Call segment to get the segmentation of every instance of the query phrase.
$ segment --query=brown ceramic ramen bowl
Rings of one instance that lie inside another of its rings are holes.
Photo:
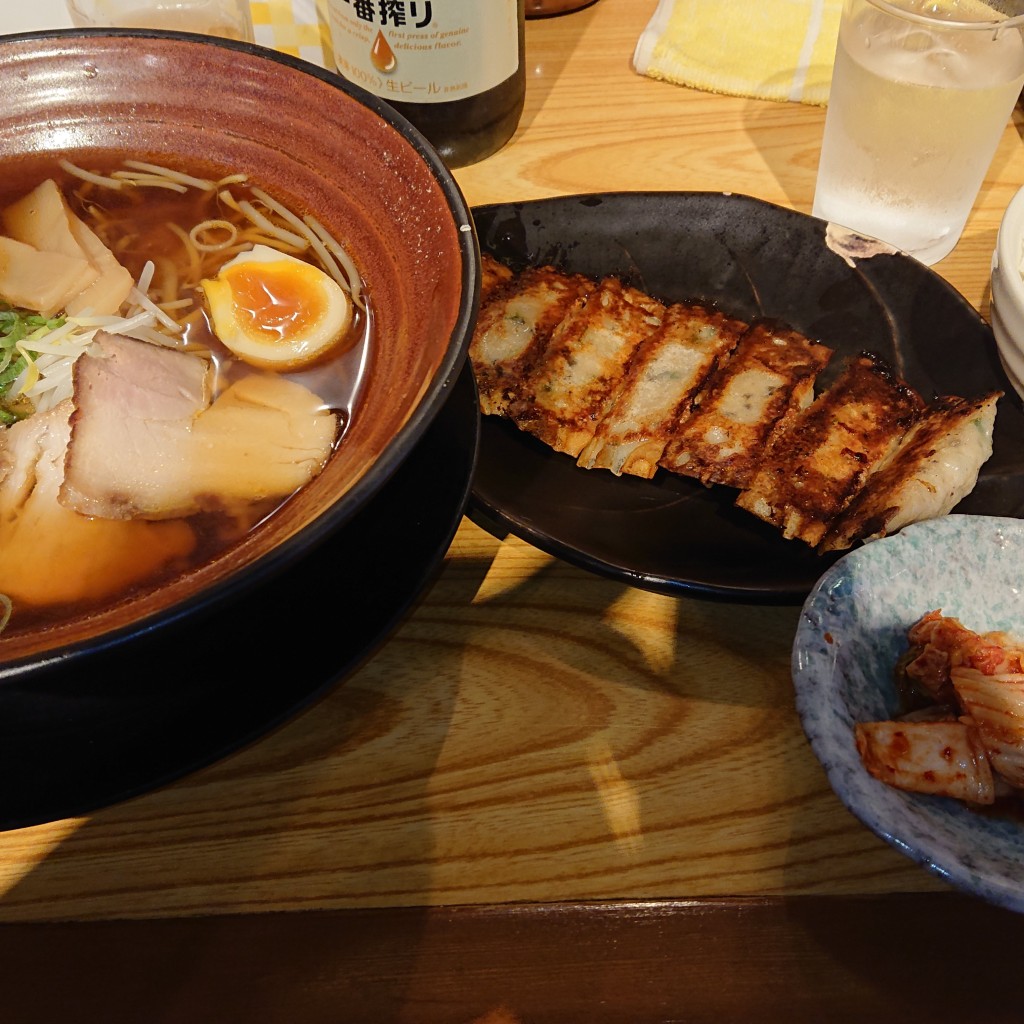
[[[83,167],[117,154],[183,167],[218,167],[244,173],[290,208],[314,214],[346,247],[362,273],[373,311],[375,335],[368,378],[357,414],[323,472],[265,522],[221,556],[178,579],[131,596],[113,606],[29,633],[0,637],[0,678],[15,676],[42,662],[73,658],[185,620],[266,582],[344,525],[372,498],[414,447],[443,404],[447,388],[463,365],[479,292],[479,264],[471,217],[455,181],[427,143],[392,109],[319,68],[256,46],[179,34],[138,31],[42,32],[0,39],[0,169],[7,194],[23,179],[29,189],[62,156]]]

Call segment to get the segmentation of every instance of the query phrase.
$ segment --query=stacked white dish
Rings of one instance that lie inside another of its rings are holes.
[[[1021,272],[1024,265],[1024,188],[1015,194],[1007,208],[1001,222],[992,262],[990,319],[1001,361],[1009,379],[1019,394],[1024,398],[1024,277]]]

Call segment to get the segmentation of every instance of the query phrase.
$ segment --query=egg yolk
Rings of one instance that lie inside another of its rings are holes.
[[[342,287],[321,269],[311,264],[263,245],[259,245],[224,264],[216,278],[201,281],[214,333],[237,356],[250,364],[280,371],[297,369],[312,363],[344,339],[352,323],[352,304]]]
[[[246,332],[254,336],[264,334],[281,341],[288,341],[305,335],[325,317],[327,304],[322,289],[301,268],[291,265],[248,263],[231,267],[224,276],[230,286],[235,304],[237,316]]]

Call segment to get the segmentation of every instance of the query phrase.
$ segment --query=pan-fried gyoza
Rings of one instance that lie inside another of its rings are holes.
[[[607,278],[574,302],[548,337],[542,356],[532,366],[506,413],[520,427],[561,452],[577,457],[593,436],[594,429],[642,338],[660,323],[664,307],[632,289],[624,288],[619,281]]]
[[[675,423],[666,424],[666,450],[659,464],[674,472],[695,477],[706,484],[720,484],[740,488],[745,487],[755,474],[767,444],[786,423],[813,399],[815,377],[831,358],[831,350],[792,331],[760,323],[744,332],[718,370],[703,382],[691,405],[682,409]]]
[[[849,504],[850,496],[860,491],[870,474],[897,445],[900,438],[920,414],[924,403],[914,391],[893,377],[881,361],[868,355],[851,360],[834,384],[805,409],[795,415],[774,434],[747,489],[740,494],[737,504],[779,527],[787,538],[796,537],[812,545],[820,542],[830,522]]]
[[[618,386],[614,389],[591,439],[580,454],[577,462],[585,468],[607,468],[618,474],[625,473],[649,478],[654,476],[664,451],[668,426],[675,422],[718,362],[736,346],[744,325],[716,313],[708,314],[689,305],[673,304],[666,309],[657,328],[640,341]]]
[[[928,402],[877,356],[866,351],[836,367],[826,387],[821,377],[835,355],[828,345],[774,321],[748,323],[701,304],[665,303],[615,278],[594,279],[543,265],[516,272],[484,253],[482,305],[470,352],[484,414],[504,417],[586,468],[651,478],[660,470],[738,490],[736,505],[820,551],[842,551],[860,540],[887,535],[911,523],[946,514],[975,487],[981,466],[990,456],[998,391],[971,399],[943,395]]]

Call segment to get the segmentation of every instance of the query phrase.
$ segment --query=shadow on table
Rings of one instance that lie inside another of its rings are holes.
[[[480,598],[490,563],[460,560],[373,659],[304,714],[245,750],[168,788],[95,814],[0,901],[8,917],[190,917],[0,925],[5,1021],[82,1020],[168,1022],[431,1022],[712,1021],[1013,1020],[1015,1003],[1004,987],[1015,966],[1023,920],[955,895],[762,899],[633,900],[626,904],[528,899],[543,886],[524,886],[524,903],[488,901],[481,862],[515,835],[488,832],[501,822],[502,796],[521,796],[511,784],[488,796],[483,760],[539,756],[552,774],[535,778],[538,807],[565,802],[542,788],[557,777],[551,753],[581,755],[580,731],[604,728],[626,776],[652,764],[638,748],[637,723],[616,725],[621,713],[720,702],[784,718],[792,709],[778,708],[787,610],[656,599],[555,562],[503,594]],[[552,680],[532,675],[538,708],[524,707],[523,679],[503,681],[477,648],[506,651],[510,674],[525,631],[533,651],[546,639]],[[703,647],[728,634],[755,672],[714,693],[699,670]],[[461,872],[477,877],[477,892],[466,881],[464,907],[424,907]],[[518,727],[559,717],[559,747],[544,754]],[[655,670],[649,663],[651,630],[670,635],[666,661]],[[448,748],[450,737],[475,727],[495,742]],[[593,680],[596,644],[603,644],[599,662],[621,667],[622,676]],[[603,827],[598,786],[580,827]],[[426,657],[435,668],[430,686],[407,666]],[[680,613],[671,630],[659,627],[650,608]],[[677,733],[663,749],[678,751],[684,737]],[[504,781],[527,772],[511,764]],[[506,747],[501,726],[517,735]]]
[[[231,1000],[244,1007],[259,984],[248,990],[241,980],[248,957],[260,951],[228,943],[215,915],[242,911],[248,924],[275,910],[391,901],[418,905],[432,889],[431,864],[437,853],[429,813],[416,813],[429,804],[427,789],[445,741],[459,675],[438,658],[434,685],[422,688],[406,670],[412,640],[402,641],[403,629],[416,614],[414,608],[392,638],[347,679],[326,691],[312,706],[237,752],[154,791],[99,810],[68,831],[56,846],[0,898],[0,917],[17,924],[0,925],[0,950],[27,949],[32,937],[47,933],[48,956],[0,968],[4,991],[13,1000],[0,1015],[5,1021],[51,1020],[60,1006],[62,1020],[205,1020],[202,986],[225,983],[226,961],[237,955]],[[75,926],[52,946],[53,931],[28,920],[162,918],[163,922],[138,922],[110,930],[102,923]],[[50,987],[52,972],[79,974],[83,985],[72,1013],[64,986]],[[416,938],[412,930],[401,937],[415,957]],[[89,991],[100,1001],[87,1012]],[[197,917],[197,921],[167,921],[180,915]],[[256,1011],[250,1020],[271,1019]]]

